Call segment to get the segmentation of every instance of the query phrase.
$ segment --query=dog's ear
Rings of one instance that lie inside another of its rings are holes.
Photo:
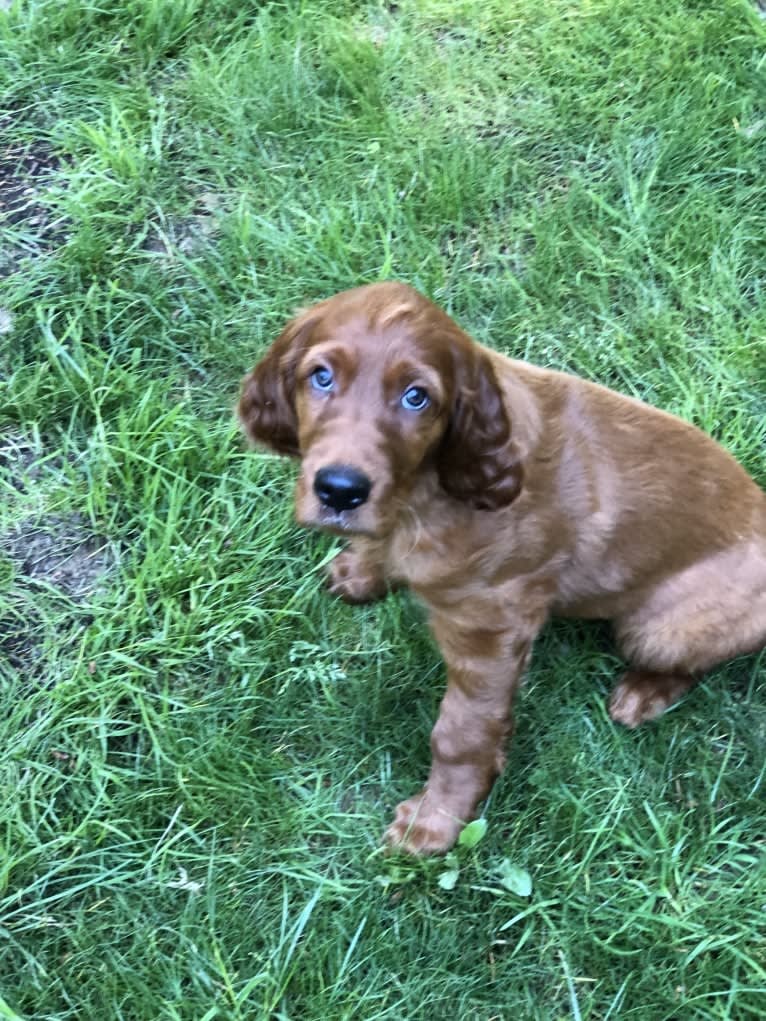
[[[522,487],[523,469],[519,452],[511,436],[511,425],[490,360],[480,347],[462,336],[454,350],[455,393],[448,427],[437,453],[437,470],[442,487],[452,496],[482,510],[493,510],[509,505],[518,495]]]
[[[246,434],[255,442],[263,444],[278,453],[291,456],[299,456],[298,424],[295,406],[295,371],[301,353],[305,348],[311,330],[316,321],[316,317],[310,309],[291,320],[251,372],[243,381],[237,412]]]

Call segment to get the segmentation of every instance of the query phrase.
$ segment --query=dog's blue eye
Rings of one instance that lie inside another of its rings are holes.
[[[401,399],[401,404],[406,410],[418,411],[422,410],[430,404],[430,399],[426,390],[420,387],[415,386],[408,389],[403,395]]]
[[[334,379],[332,371],[326,367],[320,366],[313,370],[310,375],[311,384],[317,390],[325,392],[332,390],[334,383]]]

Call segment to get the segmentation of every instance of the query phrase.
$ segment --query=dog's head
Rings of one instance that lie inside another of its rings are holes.
[[[293,318],[244,382],[238,410],[248,436],[278,452],[302,458],[302,470],[296,489],[296,516],[300,523],[346,534],[385,535],[392,529],[422,471],[435,471],[444,492],[483,511],[508,505],[520,491],[522,472],[504,403],[487,353],[464,333],[448,315],[412,288],[400,283],[384,282],[345,291],[312,307]]]

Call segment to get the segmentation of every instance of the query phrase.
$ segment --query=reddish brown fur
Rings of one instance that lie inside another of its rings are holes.
[[[536,635],[551,614],[610,619],[630,667],[609,700],[612,718],[631,727],[660,714],[709,668],[725,659],[766,646],[766,496],[730,455],[701,431],[673,416],[581,379],[509,359],[473,342],[443,311],[405,284],[380,283],[337,294],[294,319],[245,381],[239,412],[250,438],[303,461],[295,496],[299,522],[350,536],[353,542],[331,566],[330,590],[353,602],[381,597],[394,584],[408,584],[424,602],[448,670],[447,689],[432,736],[432,768],[424,791],[400,805],[385,837],[391,845],[418,852],[446,850],[503,768],[505,743],[512,730],[512,701]],[[362,470],[373,481],[369,499],[356,509],[334,511],[322,506],[312,488],[316,471],[332,463]],[[405,388],[424,386],[433,401],[423,412],[405,411],[398,402]],[[318,395],[307,377],[319,365],[333,369],[337,389]]]

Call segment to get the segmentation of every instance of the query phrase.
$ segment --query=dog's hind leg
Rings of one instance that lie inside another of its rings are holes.
[[[654,589],[638,607],[615,621],[615,632],[621,650],[632,667],[619,682],[610,698],[609,713],[612,719],[631,727],[659,716],[696,683],[705,672],[720,663],[737,656],[755,652],[766,646],[766,546],[754,542],[745,546],[716,554],[668,578]]]

